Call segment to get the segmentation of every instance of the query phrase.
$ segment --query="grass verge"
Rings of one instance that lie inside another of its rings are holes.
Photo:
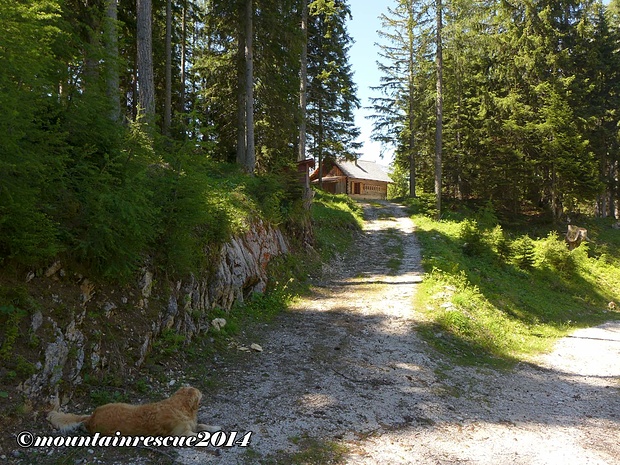
[[[343,254],[352,244],[356,233],[362,229],[363,223],[363,212],[361,206],[344,194],[336,195],[316,191],[311,213],[317,247],[323,261],[329,261],[334,254]]]
[[[423,311],[428,320],[419,327],[420,334],[435,347],[464,364],[490,364],[496,366],[506,366],[550,349],[553,342],[576,328],[593,326],[612,319],[620,319],[616,304],[620,299],[620,264],[615,257],[620,256],[620,238],[611,234],[609,224],[593,222],[589,224],[590,235],[598,239],[596,244],[584,244],[571,252],[553,229],[545,237],[533,238],[504,231],[485,211],[474,220],[456,216],[437,221],[422,215],[414,216],[423,253],[423,264],[427,274],[417,294],[417,307]]]

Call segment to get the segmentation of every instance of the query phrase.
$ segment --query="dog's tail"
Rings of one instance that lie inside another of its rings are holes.
[[[90,415],[77,415],[69,413],[64,413],[54,410],[48,413],[47,419],[51,423],[53,427],[60,430],[62,433],[66,433],[74,431],[79,429],[83,427],[83,422],[90,418]]]

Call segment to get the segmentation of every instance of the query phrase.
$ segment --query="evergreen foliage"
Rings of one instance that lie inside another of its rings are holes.
[[[513,244],[513,261],[518,268],[525,270],[531,269],[535,262],[535,253],[533,241],[529,236],[523,235],[515,240]]]
[[[348,62],[348,52],[351,40],[346,29],[346,22],[351,14],[347,2],[342,0],[314,1],[310,6],[308,52],[307,140],[308,152],[316,158],[321,169],[324,160],[340,158],[354,159],[359,157],[358,150],[362,144],[355,141],[361,131],[354,125],[353,110],[359,107],[351,66]]]
[[[62,151],[64,138],[59,127],[60,109],[56,101],[50,100],[49,95],[56,95],[52,79],[54,75],[61,71],[59,63],[55,62],[54,48],[67,39],[60,27],[61,22],[59,5],[53,1],[29,2],[17,2],[10,0],[1,0],[0,5],[0,23],[3,29],[0,39],[0,84],[0,207],[0,257],[11,257],[27,263],[31,263],[50,258],[62,249],[57,224],[54,219],[56,189],[61,189],[67,155]]]
[[[136,60],[138,44],[137,4],[132,0],[82,2],[73,0],[0,1],[0,23],[6,32],[0,39],[0,107],[0,262],[42,267],[59,254],[103,276],[125,279],[148,260],[165,272],[176,275],[205,268],[217,246],[247,228],[247,218],[260,217],[274,224],[288,224],[306,217],[294,163],[297,154],[299,73],[302,36],[299,26],[301,3],[295,0],[253,0],[255,57],[254,94],[257,176],[245,176],[229,163],[235,161],[237,97],[243,92],[238,81],[240,35],[243,30],[245,1],[236,2],[179,0],[170,2],[170,22],[165,1],[152,1],[152,15],[143,16],[140,27],[152,27],[152,62],[155,107],[140,109],[142,94],[151,83],[143,80],[146,72]],[[348,37],[335,35],[332,45],[345,58]],[[339,83],[348,86],[347,100],[355,99],[350,69]],[[341,151],[349,151],[349,140],[341,140]],[[340,14],[339,26],[343,32],[346,15]]]
[[[617,106],[619,65],[616,50],[619,41],[617,3],[563,1],[559,2],[474,2],[470,0],[444,1],[443,60],[444,90],[443,163],[444,195],[461,199],[491,199],[514,212],[523,207],[545,207],[558,219],[565,213],[586,209],[603,215],[614,215],[618,202],[618,121]],[[395,163],[400,170],[413,173],[411,185],[418,183],[424,192],[433,192],[434,124],[431,112],[435,96],[433,36],[436,32],[432,16],[433,4],[421,1],[398,0],[382,18],[382,86],[373,102],[374,138],[392,146],[396,154]]]

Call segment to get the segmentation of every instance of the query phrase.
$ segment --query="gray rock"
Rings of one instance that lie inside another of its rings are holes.
[[[41,312],[42,311],[36,311],[33,315],[32,317],[31,328],[33,332],[36,332],[41,326],[43,322],[43,316]]]
[[[114,302],[102,299],[99,304],[107,317],[118,321],[120,326],[129,328],[130,332],[122,342],[129,350],[125,356],[137,355],[136,367],[142,366],[147,356],[152,342],[163,329],[170,328],[183,335],[188,343],[195,335],[208,331],[211,319],[210,310],[214,308],[231,309],[235,302],[241,302],[255,292],[265,292],[267,281],[267,265],[274,256],[289,252],[286,240],[280,231],[260,221],[254,221],[246,233],[232,239],[216,254],[216,263],[199,275],[190,275],[187,279],[168,283],[170,291],[168,295],[156,295],[158,303],[162,297],[166,303],[155,318],[150,321],[148,331],[141,333],[132,329],[131,316],[117,310],[117,306]],[[51,325],[55,339],[45,345],[43,361],[37,363],[38,371],[22,385],[23,391],[28,396],[44,396],[59,390],[61,379],[65,378],[67,391],[61,395],[70,393],[73,386],[82,382],[82,372],[85,365],[92,371],[104,369],[108,362],[105,351],[108,342],[103,332],[96,331],[95,339],[88,341],[82,329],[87,319],[85,308],[62,330],[54,320],[45,314]],[[145,267],[137,286],[137,295],[130,293],[131,299],[121,294],[119,301],[124,305],[133,303],[144,312],[154,292],[154,274]],[[87,279],[76,275],[80,281],[80,300],[83,305],[92,300],[95,294],[95,285]],[[44,312],[38,311],[32,317],[31,326],[33,333],[43,326]],[[56,262],[45,272],[48,278],[61,272],[60,262]],[[133,352],[131,341],[137,339],[139,347]],[[120,364],[126,364],[129,360],[120,360]],[[34,279],[34,275],[26,279]]]
[[[153,273],[147,270],[146,270],[139,284],[142,296],[146,298],[150,297],[152,291],[153,283]]]

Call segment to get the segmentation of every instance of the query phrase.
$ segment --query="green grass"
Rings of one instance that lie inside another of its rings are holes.
[[[278,463],[294,465],[312,465],[335,464],[344,463],[345,456],[348,451],[347,447],[340,443],[335,441],[319,439],[304,434],[300,437],[294,437],[290,439],[300,450],[290,455],[284,454],[284,456],[279,458]]]
[[[394,275],[398,273],[404,256],[404,251],[403,240],[397,229],[390,228],[386,230],[384,242],[386,252],[390,258],[387,260],[386,264],[389,270],[389,274]]]
[[[507,233],[487,220],[474,221],[460,218],[438,221],[416,214],[414,221],[418,228],[418,238],[423,248],[423,264],[427,273],[417,295],[417,307],[425,313],[427,320],[418,330],[436,348],[466,364],[484,363],[501,366],[514,363],[550,349],[553,342],[576,328],[592,326],[613,319],[620,319],[620,313],[608,309],[608,303],[620,301],[620,244],[619,233],[606,224],[593,221],[588,225],[591,237],[597,237],[597,244],[584,244],[570,253],[556,232],[551,230],[546,237],[531,239],[524,236]]]
[[[342,254],[352,245],[356,232],[361,230],[363,223],[363,215],[362,208],[354,201],[344,194],[334,196],[317,190],[311,211],[316,243],[323,260],[327,261],[336,253]]]

